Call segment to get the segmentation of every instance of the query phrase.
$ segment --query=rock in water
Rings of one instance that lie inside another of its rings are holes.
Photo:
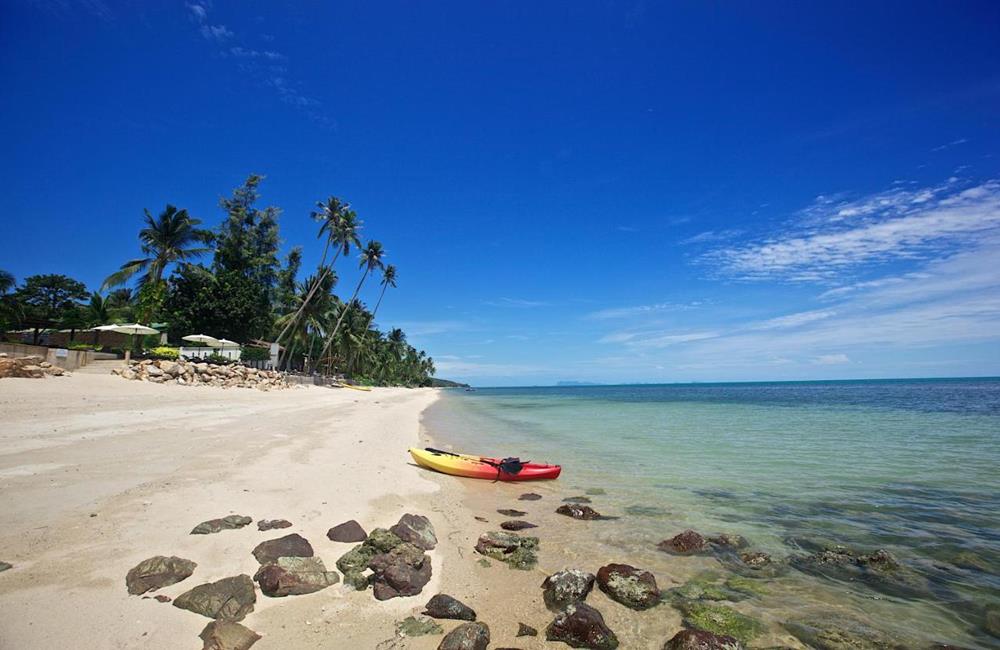
[[[517,637],[530,636],[532,637],[537,636],[538,632],[535,628],[520,622],[518,624],[518,630],[515,636]]]
[[[286,520],[280,519],[274,520],[258,520],[258,530],[261,531],[291,527],[292,523]]]
[[[687,626],[711,632],[718,635],[731,636],[745,644],[750,642],[764,631],[764,626],[760,621],[742,614],[731,608],[723,605],[699,602],[689,602],[678,605],[684,616],[684,622]]]
[[[137,595],[179,582],[189,577],[197,566],[195,562],[174,556],[154,556],[143,561],[129,571],[126,576],[126,586],[130,594]]]
[[[524,493],[519,496],[519,500],[528,501],[534,501],[542,499],[542,495],[535,493]]]
[[[173,602],[174,606],[212,618],[220,620],[240,621],[248,614],[253,611],[256,600],[253,580],[248,575],[242,574],[237,576],[222,579],[216,582],[200,585],[178,596]]]
[[[264,594],[271,597],[279,597],[312,593],[337,583],[339,579],[337,572],[327,571],[321,559],[313,557],[279,557],[274,563],[262,566],[254,576]]]
[[[450,619],[472,621],[476,621],[476,614],[474,610],[455,598],[445,594],[437,594],[430,599],[425,607],[423,614],[436,618],[443,619]]]
[[[547,607],[554,611],[559,611],[571,604],[583,601],[591,591],[595,581],[595,575],[580,570],[572,569],[558,572],[547,577],[542,584],[544,601]]]
[[[204,641],[203,650],[248,650],[262,637],[239,623],[229,621],[213,621],[208,624],[198,636]]]
[[[351,543],[362,542],[367,538],[367,534],[361,525],[355,520],[350,520],[340,524],[329,529],[327,536],[330,541]]]
[[[408,514],[402,516],[397,524],[388,530],[404,541],[409,542],[426,551],[434,549],[437,543],[437,539],[430,521],[425,516]]]
[[[905,646],[894,639],[856,619],[840,616],[833,616],[829,618],[815,619],[787,622],[783,626],[807,647],[829,650],[854,650],[858,649],[889,650],[902,650]]]
[[[589,504],[593,502],[589,497],[581,495],[564,498],[562,501],[565,503]]]
[[[537,559],[536,549],[539,541],[537,537],[522,537],[513,533],[497,531],[485,533],[479,537],[475,549],[479,553],[488,557],[505,562],[512,568],[516,569],[527,570],[535,566]]]
[[[662,541],[658,546],[661,550],[672,553],[685,555],[703,552],[707,550],[708,544],[707,540],[700,534],[692,530],[686,530],[670,539]]]
[[[722,533],[716,536],[708,538],[708,542],[714,546],[723,549],[741,550],[749,546],[747,539],[739,535]]]
[[[190,534],[208,534],[217,533],[223,530],[241,528],[252,523],[252,518],[238,515],[229,515],[222,518],[209,520],[199,524],[192,530]]]
[[[762,552],[745,552],[740,554],[740,559],[748,568],[755,570],[759,570],[773,563],[773,560],[769,554]]]
[[[307,540],[298,534],[291,534],[283,537],[262,542],[253,549],[252,554],[262,564],[271,564],[280,557],[312,557],[314,553],[313,549]]]
[[[537,525],[531,523],[523,520],[509,520],[501,523],[500,527],[505,530],[512,531],[518,531],[537,527]]]
[[[686,629],[679,632],[664,644],[663,650],[743,650],[743,645],[736,639],[730,636],[718,635],[704,630],[694,629]]]
[[[572,518],[582,520],[594,520],[601,519],[602,515],[587,505],[571,504],[566,504],[557,508],[556,513],[571,517]]]
[[[437,650],[486,650],[490,641],[490,634],[488,626],[481,622],[469,622],[458,626],[446,635]]]
[[[431,577],[432,571],[430,558],[421,549],[410,543],[404,541],[387,552],[373,556],[367,565],[373,572],[372,582],[374,595],[377,600],[385,600],[402,596],[412,596],[420,593]]]
[[[607,627],[602,616],[599,611],[583,603],[571,604],[553,620],[546,629],[546,639],[550,641],[560,641],[577,648],[589,648],[599,650],[612,650],[618,647],[619,642],[614,632]]]
[[[600,568],[597,574],[597,582],[600,589],[614,600],[626,606],[636,610],[643,610],[655,606],[660,601],[660,592],[656,583],[654,576],[650,573],[625,564],[610,564]]]

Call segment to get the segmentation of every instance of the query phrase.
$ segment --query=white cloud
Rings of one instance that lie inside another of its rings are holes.
[[[229,52],[232,56],[240,58],[263,59],[274,61],[279,61],[286,60],[287,57],[280,53],[268,50],[262,51],[235,46],[230,48]]]
[[[713,243],[730,240],[742,234],[743,230],[733,229],[728,229],[719,231],[711,230],[702,232],[680,241],[681,244]]]
[[[204,21],[207,17],[207,7],[205,4],[197,3],[187,3],[187,7],[191,13],[192,17],[199,22]]]
[[[786,315],[751,324],[748,329],[766,330],[771,329],[784,329],[797,327],[834,316],[837,312],[830,310],[816,310]]]
[[[814,359],[814,363],[821,365],[836,365],[849,363],[851,361],[846,354],[840,353],[836,354],[832,354],[820,355]]]
[[[200,27],[200,31],[203,37],[208,40],[212,40],[218,42],[223,42],[233,37],[235,34],[224,25],[211,25],[205,24]]]
[[[538,307],[549,306],[548,302],[516,298],[503,297],[495,300],[484,300],[482,304],[497,307],[535,308]]]
[[[653,315],[658,313],[690,310],[695,309],[704,305],[700,300],[688,303],[658,303],[654,304],[625,307],[604,309],[589,313],[584,317],[588,319],[599,320],[619,319],[647,315]]]
[[[711,251],[702,260],[718,266],[723,274],[750,280],[828,281],[859,267],[896,260],[917,260],[940,255],[969,244],[985,234],[1000,230],[1000,182],[995,180],[962,190],[952,181],[940,187],[911,190],[894,190],[850,203],[822,197],[801,215],[801,221],[788,232],[762,241]]]

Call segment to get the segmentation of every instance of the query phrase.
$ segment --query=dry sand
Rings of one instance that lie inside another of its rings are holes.
[[[431,553],[434,576],[419,596],[377,602],[369,591],[357,593],[340,584],[313,594],[273,599],[259,594],[255,610],[242,623],[262,635],[254,650],[313,648],[436,648],[442,637],[395,638],[395,622],[421,611],[431,595],[444,591],[474,608],[491,629],[492,647],[545,648],[544,627],[554,617],[544,607],[540,585],[546,574],[568,566],[594,570],[604,562],[628,560],[616,557],[581,557],[570,550],[569,533],[586,536],[599,522],[576,522],[552,513],[570,488],[564,481],[514,484],[470,481],[428,472],[413,465],[405,449],[432,441],[421,425],[421,413],[439,397],[436,390],[377,389],[369,393],[313,387],[263,393],[248,389],[193,388],[126,381],[111,375],[80,372],[65,378],[0,380],[0,491],[5,517],[0,536],[0,559],[15,565],[0,576],[0,650],[32,648],[200,648],[199,633],[209,620],[156,600],[127,595],[123,577],[132,566],[152,555],[177,555],[199,563],[191,578],[157,591],[173,598],[198,584],[258,569],[250,550],[261,541],[296,532],[306,537],[329,568],[353,545],[328,541],[327,528],[353,518],[367,529],[390,526],[406,511],[430,517],[440,543]],[[479,533],[499,528],[498,508],[521,508],[540,527],[526,532],[542,538],[539,568],[515,572],[496,560],[483,567],[473,549]],[[658,648],[681,626],[678,614],[668,607],[637,613],[612,602],[596,588],[587,601],[602,611],[626,648]],[[250,515],[255,524],[210,535],[189,535],[198,522],[231,514]],[[256,519],[290,519],[292,528],[259,532]],[[514,638],[519,620],[537,628],[541,636]],[[542,501],[517,501],[525,490],[544,494]],[[669,577],[660,575],[661,587],[673,586]],[[447,632],[459,622],[439,621]]]

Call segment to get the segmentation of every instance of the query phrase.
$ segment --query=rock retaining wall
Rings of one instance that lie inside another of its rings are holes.
[[[158,360],[131,361],[127,368],[117,368],[111,371],[125,379],[161,383],[173,383],[178,385],[253,388],[264,391],[290,388],[283,374],[276,371],[264,370],[238,365],[220,365],[201,362]]]

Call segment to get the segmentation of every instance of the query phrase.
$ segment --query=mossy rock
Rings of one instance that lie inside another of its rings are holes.
[[[370,560],[379,552],[376,549],[370,546],[366,542],[353,548],[338,559],[336,565],[339,570],[346,575],[352,573],[360,573],[366,569]]]
[[[678,606],[684,616],[684,620],[687,625],[721,635],[729,635],[744,643],[748,643],[764,632],[765,628],[764,624],[758,620],[740,613],[727,606],[702,602],[692,602],[688,601]]]
[[[429,618],[418,618],[410,616],[396,624],[396,631],[399,636],[408,637],[414,637],[430,635],[443,634],[443,627]]]
[[[375,528],[369,535],[367,539],[363,544],[382,553],[389,551],[403,543],[403,540],[393,533],[385,529],[379,528]]]
[[[359,571],[353,571],[349,573],[345,572],[344,575],[344,583],[351,586],[358,591],[365,591],[370,585],[370,577],[367,575]]]
[[[510,569],[523,570],[530,570],[536,566],[538,560],[536,552],[530,548],[522,547],[517,549],[504,558]]]
[[[758,596],[768,594],[771,590],[759,581],[741,576],[732,576],[724,582],[725,587],[733,591],[753,596]]]

